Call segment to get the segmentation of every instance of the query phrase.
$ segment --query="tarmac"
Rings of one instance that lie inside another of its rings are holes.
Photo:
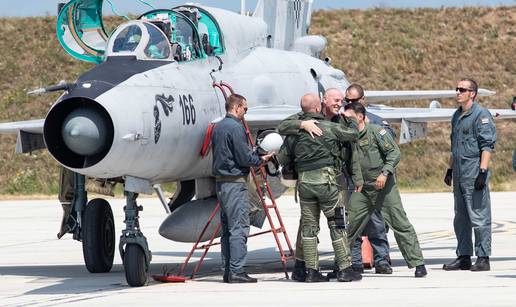
[[[111,273],[90,274],[84,266],[81,243],[73,240],[68,234],[59,241],[56,237],[61,217],[61,208],[57,200],[33,201],[0,201],[0,306],[45,306],[64,305],[85,306],[114,306],[125,305],[152,306],[163,305],[188,306],[422,306],[516,306],[516,192],[491,193],[493,218],[493,253],[490,272],[474,272],[466,271],[444,272],[441,265],[454,260],[456,242],[453,230],[453,197],[451,193],[413,194],[402,194],[405,209],[417,232],[426,261],[428,272],[427,278],[414,279],[414,269],[407,268],[390,230],[391,253],[394,273],[390,275],[376,275],[373,270],[366,271],[361,282],[341,283],[335,281],[314,284],[300,283],[285,279],[279,260],[279,256],[272,234],[266,234],[248,239],[248,272],[260,281],[256,284],[225,284],[221,282],[220,249],[217,245],[211,249],[198,277],[183,283],[158,283],[149,277],[148,286],[133,289],[127,285],[118,250]],[[165,268],[176,273],[192,245],[169,241],[158,234],[158,228],[166,213],[157,198],[142,198],[138,203],[144,207],[140,221],[142,230],[148,239],[153,258],[150,274],[160,274]],[[292,196],[284,196],[277,201],[293,245],[299,220],[299,206],[295,204]],[[330,236],[323,217],[321,224],[320,242],[319,247],[323,269],[330,270],[333,261]],[[123,224],[124,199],[109,199],[115,215],[117,233],[120,234]]]

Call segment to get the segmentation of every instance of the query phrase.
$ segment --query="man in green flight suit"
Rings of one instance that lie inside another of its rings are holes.
[[[355,188],[355,190],[359,190],[363,184],[363,180],[357,155],[352,154],[356,149],[356,142],[345,142],[341,150],[341,154],[342,168],[347,176],[341,178],[340,184],[346,188],[351,183]],[[325,91],[323,100],[321,113],[325,119],[337,123],[341,123],[347,127],[352,126],[356,129],[356,121],[352,121],[342,117],[339,113],[344,97],[341,91],[336,88],[330,88]],[[304,115],[302,111],[287,118],[280,123],[278,127],[278,131],[282,136],[296,135],[303,130],[307,132],[314,137],[322,135],[322,130],[317,126],[318,121],[313,119],[301,120]],[[298,281],[304,281],[306,276],[306,269],[301,237],[302,230],[300,221],[296,243],[296,257],[295,266],[292,275],[292,279]],[[345,206],[349,201],[350,192],[347,189],[341,192],[341,206]]]
[[[302,120],[313,120],[319,122],[319,127],[323,132],[321,136],[314,137],[307,132],[303,131],[288,137],[279,152],[279,162],[284,165],[290,163],[292,158],[299,174],[298,183],[298,188],[301,206],[301,225],[302,229],[301,238],[307,271],[305,282],[319,282],[329,280],[319,272],[317,245],[317,236],[319,232],[319,226],[320,210],[327,218],[336,260],[339,270],[337,277],[339,281],[347,281],[360,280],[362,276],[351,269],[351,259],[349,246],[343,229],[344,223],[343,210],[339,210],[341,206],[341,194],[337,186],[337,177],[340,173],[341,165],[341,154],[340,149],[344,143],[354,141],[359,133],[355,128],[346,129],[341,125],[326,120],[321,113],[321,103],[319,97],[315,94],[305,94],[301,100],[301,107],[303,111]]]
[[[365,107],[358,102],[353,102],[345,106],[346,111],[357,115],[359,135],[358,144],[358,154],[364,180],[364,185],[361,192],[352,194],[348,210],[349,224],[347,230],[349,242],[354,242],[366,226],[371,215],[374,210],[379,210],[388,225],[392,230],[401,252],[410,269],[416,266],[415,277],[425,277],[427,273],[416,233],[403,208],[399,192],[393,174],[395,168],[400,160],[400,150],[388,132],[380,126],[365,123]]]

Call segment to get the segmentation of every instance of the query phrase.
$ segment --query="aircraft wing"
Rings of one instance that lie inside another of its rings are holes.
[[[452,98],[456,97],[456,92],[453,90],[418,90],[414,91],[365,91],[365,96],[368,103],[375,103],[389,101],[416,100],[429,99]],[[496,92],[485,89],[480,88],[478,91],[478,96],[493,96]]]
[[[16,134],[20,131],[30,132],[36,134],[43,134],[44,119],[39,119],[35,120],[22,121],[14,122],[0,123],[0,134]]]
[[[452,116],[456,109],[454,108],[400,108],[390,107],[383,105],[369,105],[366,110],[381,117],[389,123],[401,123],[400,134],[400,144],[407,143],[417,139],[425,138],[427,134],[427,122],[450,122]],[[493,118],[504,119],[512,119],[516,118],[516,111],[508,109],[490,109]]]
[[[281,121],[290,116],[301,111],[300,107],[298,106],[278,105],[280,106],[258,106],[249,108],[245,117],[245,119],[249,126],[253,130],[257,130],[277,127]]]
[[[366,110],[381,117],[389,123],[401,123],[400,134],[400,144],[408,143],[414,140],[425,138],[427,134],[427,122],[450,122],[452,116],[456,109],[454,108],[399,108],[382,105],[369,105]],[[276,127],[282,120],[295,113],[300,112],[300,108],[296,106],[258,106],[250,108],[246,115],[246,120],[252,130],[266,129]],[[490,109],[492,116],[498,119],[512,119],[516,118],[516,111],[508,109]],[[431,91],[435,93],[440,91]]]
[[[28,153],[38,149],[46,148],[43,138],[43,131],[44,119],[39,119],[37,120],[33,120],[13,122],[0,123],[0,134],[17,134],[16,153]]]

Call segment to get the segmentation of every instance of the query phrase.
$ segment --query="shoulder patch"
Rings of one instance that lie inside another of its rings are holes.
[[[384,126],[390,126],[390,125],[387,121],[383,120],[382,123]]]
[[[485,117],[481,118],[482,125],[483,124],[488,124],[489,122],[489,118],[488,117]]]
[[[384,129],[380,129],[379,134],[383,136],[384,135],[388,132]]]

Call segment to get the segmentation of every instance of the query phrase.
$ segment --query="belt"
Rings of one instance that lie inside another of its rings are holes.
[[[233,182],[246,183],[247,181],[247,176],[216,176],[215,178],[217,182]]]

